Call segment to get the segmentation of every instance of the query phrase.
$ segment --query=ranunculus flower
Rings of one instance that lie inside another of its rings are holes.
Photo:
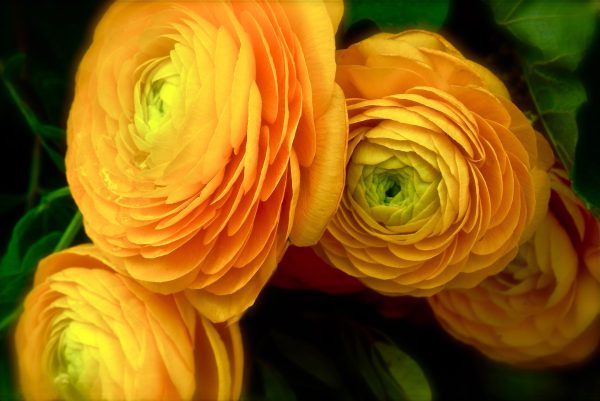
[[[337,78],[347,97],[350,130],[347,163],[346,187],[338,212],[330,222],[319,244],[330,264],[359,279],[369,287],[383,294],[427,296],[444,289],[472,287],[490,275],[499,272],[515,255],[520,241],[543,215],[549,193],[547,170],[554,160],[545,139],[535,133],[527,119],[510,100],[503,84],[488,70],[466,59],[440,35],[422,31],[408,31],[400,34],[378,34],[339,52]]]
[[[238,324],[214,324],[198,314],[183,295],[165,295],[155,294],[134,281],[117,273],[107,266],[107,262],[97,249],[89,245],[83,245],[52,255],[41,261],[36,274],[34,288],[25,300],[24,311],[16,328],[16,348],[22,393],[27,401],[64,400],[152,400],[156,401],[195,400],[230,400],[239,398],[243,375],[243,350]]]
[[[430,299],[430,304],[436,316],[444,328],[459,340],[472,345],[491,358],[509,363],[535,367],[566,364],[578,361],[590,354],[597,346],[600,339],[600,282],[598,278],[599,264],[588,256],[600,252],[600,225],[576,197],[569,187],[569,182],[564,171],[553,170],[552,181],[552,192],[549,212],[531,239],[520,247],[517,257],[499,274],[488,278],[475,288],[469,289],[444,291]]]
[[[75,94],[68,121],[67,177],[74,197],[82,213],[87,234],[112,261],[118,271],[163,294],[188,289],[187,295],[202,314],[217,322],[237,316],[251,305],[272,273],[288,242],[303,246],[316,243],[339,201],[344,183],[344,159],[347,135],[344,95],[335,83],[334,34],[342,14],[342,3],[335,1],[282,2],[242,1],[117,1],[103,14],[77,72]]]
[[[361,292],[367,288],[358,280],[331,266],[324,261],[321,257],[317,255],[312,247],[300,247],[290,246],[287,250],[272,278],[269,283],[279,288],[294,289],[312,289],[331,294],[348,294]]]

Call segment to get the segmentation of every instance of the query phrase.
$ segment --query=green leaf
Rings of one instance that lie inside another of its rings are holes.
[[[46,236],[59,229],[61,233],[66,229],[71,222],[71,218],[78,213],[70,194],[68,188],[60,188],[43,196],[39,204],[30,210],[18,221],[13,230],[6,252],[0,260],[0,277],[17,272],[20,272],[29,267],[23,264],[30,246],[45,238]]]
[[[17,223],[14,228],[5,253],[0,260],[0,321],[2,325],[0,332],[13,322],[15,310],[19,308],[24,295],[28,288],[39,260],[56,250],[64,248],[71,243],[81,227],[81,217],[70,195],[68,188],[61,188],[44,195],[38,205],[28,211]]]
[[[347,31],[356,22],[366,19],[375,22],[381,30],[394,33],[402,29],[415,28],[426,28],[434,30],[440,27],[444,22],[448,13],[449,5],[449,1],[445,0],[404,0],[398,1],[374,0],[350,0],[345,3],[344,31]]]
[[[295,401],[296,397],[294,392],[285,379],[274,369],[267,364],[261,361],[258,361],[258,365],[260,369],[263,380],[263,383],[265,395],[264,399],[272,401]]]
[[[598,110],[600,110],[600,93],[598,93],[598,99],[594,103],[588,102],[582,109],[578,116],[578,120],[581,124],[582,130],[577,146],[575,163],[572,173],[572,184],[575,191],[584,202],[589,210],[600,220],[600,173],[600,160],[598,157],[598,149],[600,149],[600,135],[598,135],[600,128],[600,123],[598,123]]]
[[[344,346],[356,370],[364,380],[371,392],[374,400],[389,401],[431,401],[431,391],[425,376],[416,362],[403,352],[382,332],[374,328],[365,328],[347,336],[343,337]],[[374,340],[380,338],[384,340]]]
[[[25,61],[25,54],[21,53],[16,53],[7,60],[4,64],[0,64],[1,69],[0,74],[4,75],[8,80],[12,80],[16,79],[21,72],[23,68]]]
[[[522,60],[526,80],[547,134],[552,142],[559,157],[570,172],[574,163],[576,145],[579,137],[579,129],[576,121],[578,108],[587,100],[585,91],[574,71],[582,59],[591,42],[596,24],[597,11],[591,1],[504,0],[489,0],[496,22],[507,29],[520,42],[519,53]]]
[[[63,233],[55,231],[44,236],[29,246],[23,258],[21,265],[21,271],[33,271],[36,267],[39,261],[44,257],[52,253],[59,243]]]
[[[432,397],[431,390],[426,377],[417,363],[394,344],[383,342],[375,342],[374,349],[383,362],[387,371],[393,380],[394,384],[398,386],[402,391],[404,396],[401,400],[412,401],[431,401]]]
[[[43,138],[54,141],[61,141],[65,140],[66,135],[65,134],[65,130],[61,128],[52,125],[44,124],[40,124],[38,127],[39,133]]]
[[[600,147],[600,120],[597,115],[600,108],[600,76],[598,72],[600,68],[600,18],[599,26],[590,49],[578,69],[579,74],[588,94],[588,101],[579,109],[577,119],[579,130],[579,136],[576,149],[575,162],[571,174],[573,189],[600,221],[600,173],[600,159],[597,154]]]
[[[273,345],[280,351],[282,355],[299,368],[331,388],[336,389],[342,387],[342,381],[335,367],[330,360],[311,344],[278,332],[272,332],[271,336],[273,341]]]
[[[595,27],[596,10],[591,1],[505,0],[492,0],[490,3],[497,23],[508,29],[517,39],[528,47],[525,51],[529,61],[533,65],[540,64],[551,65],[573,71],[577,67],[590,43]]]
[[[18,221],[13,230],[6,252],[0,260],[0,277],[11,273],[16,270],[21,271],[21,260],[23,253],[22,248],[25,241],[23,240],[34,225],[34,223],[40,212],[40,208],[36,207],[28,212]]]
[[[19,306],[15,307],[14,306],[10,312],[10,313],[4,315],[0,321],[0,333],[4,332],[7,328],[11,326],[13,322],[17,319],[21,312],[22,308]]]
[[[82,226],[82,216],[79,210],[75,212],[75,213],[69,224],[56,243],[54,248],[54,252],[58,252],[62,250],[67,248],[73,241],[79,232]]]
[[[383,381],[374,368],[372,359],[370,355],[369,351],[364,343],[358,335],[343,336],[343,340],[347,355],[352,359],[357,370],[360,374],[373,394],[375,400],[387,400],[386,388]]]
[[[557,154],[567,169],[572,169],[578,137],[577,110],[587,99],[585,90],[581,82],[572,75],[556,71],[547,67],[526,65],[525,72],[525,77],[530,88],[530,92],[547,133],[554,146]]]

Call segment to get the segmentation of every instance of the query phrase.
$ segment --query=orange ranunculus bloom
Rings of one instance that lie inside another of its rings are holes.
[[[167,2],[116,1],[103,15],[77,72],[75,94],[68,121],[67,177],[74,197],[83,215],[87,234],[112,261],[118,271],[163,294],[187,289],[188,298],[213,322],[236,317],[251,305],[272,273],[288,242],[302,246],[316,243],[339,201],[344,183],[344,159],[347,136],[345,102],[341,90],[335,83],[334,34],[342,14],[342,2],[183,1]]]
[[[16,347],[22,394],[27,401],[62,400],[207,400],[230,400],[239,398],[243,375],[243,352],[238,323],[216,324],[199,315],[183,295],[167,295],[155,294],[134,281],[113,271],[99,251],[91,245],[83,245],[51,255],[40,262],[35,278],[34,288],[25,300],[24,311],[16,328]]]
[[[598,345],[600,338],[600,282],[597,277],[600,265],[588,256],[600,252],[600,225],[571,191],[566,173],[561,170],[552,170],[552,192],[548,214],[531,239],[520,247],[518,255],[500,274],[490,277],[473,289],[443,291],[430,299],[430,304],[436,316],[445,329],[458,339],[472,345],[491,358],[509,363],[535,367],[566,364],[578,361],[590,354]]]
[[[338,212],[330,222],[319,244],[330,264],[359,279],[369,287],[383,294],[429,296],[445,288],[472,287],[490,275],[499,272],[516,253],[519,243],[543,216],[549,191],[547,170],[554,161],[548,143],[533,130],[529,122],[510,100],[503,84],[488,70],[466,59],[440,35],[422,31],[408,31],[400,34],[379,34],[338,52],[337,80],[347,96],[350,129],[345,190]]]

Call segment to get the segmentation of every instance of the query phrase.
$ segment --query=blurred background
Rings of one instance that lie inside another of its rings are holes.
[[[330,295],[308,290],[285,290],[269,286],[241,322],[248,356],[244,400],[421,400],[430,391],[434,400],[488,400],[492,401],[559,400],[589,401],[600,400],[600,353],[580,365],[558,370],[526,371],[490,361],[471,348],[453,339],[436,324],[425,303],[414,299],[385,301],[371,293],[356,295]],[[90,41],[91,29],[106,5],[106,1],[4,0],[0,5],[0,137],[2,184],[0,191],[0,305],[0,400],[20,399],[15,383],[11,333],[23,298],[31,286],[31,277],[38,260],[55,249],[60,241],[84,242],[85,236],[76,215],[76,208],[68,193],[64,174],[65,128],[75,70],[80,57]],[[571,130],[569,136],[555,140],[567,149],[563,160],[569,160],[577,189],[592,209],[600,206],[600,163],[596,155],[600,149],[600,124],[597,113],[600,108],[600,40],[597,2],[593,14],[585,15],[587,26],[571,21],[564,27],[554,1],[522,0],[540,4],[540,15],[553,16],[556,29],[580,29],[583,40],[572,46],[566,41],[556,44],[550,35],[545,49],[544,34],[540,38],[515,35],[493,11],[490,2],[480,0],[368,1],[353,0],[347,4],[347,12],[338,37],[338,47],[345,47],[382,29],[392,32],[412,27],[427,28],[441,32],[468,57],[494,71],[507,85],[515,103],[533,120],[537,129],[550,135],[556,124],[539,104],[541,93],[533,77],[538,61],[558,46],[558,51],[578,53],[575,60],[549,67],[557,80],[555,108],[562,113],[559,123]],[[398,376],[382,365],[379,353],[391,351],[396,353],[406,385],[390,392]]]

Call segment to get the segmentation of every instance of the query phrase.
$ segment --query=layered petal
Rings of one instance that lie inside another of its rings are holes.
[[[526,118],[508,98],[506,88],[489,70],[466,59],[444,37],[425,31],[409,31],[398,34],[378,34],[338,52],[337,81],[346,94],[350,129],[346,162],[346,186],[339,209],[329,224],[317,247],[328,263],[359,279],[367,286],[385,295],[429,296],[447,288],[467,288],[500,271],[515,256],[518,247],[533,231],[545,213],[549,191],[548,170],[553,162],[553,155],[545,139],[535,132]]]
[[[243,353],[238,325],[214,324],[198,314],[182,295],[162,295],[153,293],[132,280],[115,273],[96,247],[84,245],[54,254],[41,261],[36,274],[34,288],[26,299],[23,313],[17,326],[15,337],[21,387],[25,400],[100,400],[229,400],[239,398],[242,377]]]
[[[342,192],[347,131],[345,101],[335,82],[334,36],[341,13],[341,2],[209,2],[195,1],[167,2],[117,1],[108,8],[78,69],[74,98],[68,121],[67,176],[74,198],[83,214],[86,232],[119,271],[157,292],[199,291],[192,299],[211,299],[211,318],[234,319],[250,306],[274,269],[288,242],[306,245],[315,244],[336,207]]]
[[[597,272],[600,264],[588,257],[600,250],[600,225],[577,198],[570,188],[565,170],[554,169],[551,176],[552,193],[548,212],[532,237],[519,248],[519,253],[500,274],[490,277],[473,289],[445,291],[431,298],[429,302],[437,318],[445,329],[458,339],[472,345],[491,358],[509,363],[532,367],[539,367],[563,365],[579,361],[586,357],[597,347],[600,340],[600,282],[592,272]]]

